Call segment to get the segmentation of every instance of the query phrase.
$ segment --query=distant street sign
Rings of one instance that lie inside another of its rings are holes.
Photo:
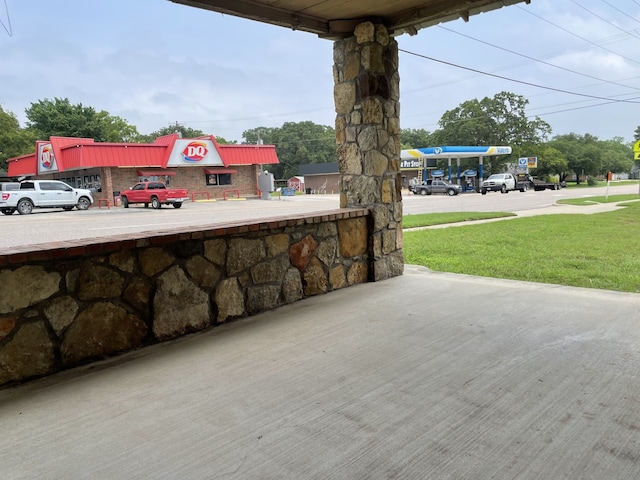
[[[639,140],[637,141],[636,141],[633,147],[634,154],[635,153],[640,153],[640,140]],[[637,156],[636,159],[638,159]]]
[[[640,151],[636,152],[635,152],[634,156],[634,160],[640,160]]]

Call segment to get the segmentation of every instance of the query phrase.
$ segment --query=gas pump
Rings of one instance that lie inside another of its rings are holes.
[[[463,192],[476,191],[476,184],[477,172],[471,169],[467,169],[462,174],[462,185]]]
[[[434,170],[431,172],[431,176],[433,180],[443,180],[444,178],[444,171],[442,170]]]

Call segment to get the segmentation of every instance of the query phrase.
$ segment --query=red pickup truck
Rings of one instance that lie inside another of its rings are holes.
[[[150,203],[153,209],[160,209],[163,204],[169,205],[170,203],[175,208],[180,208],[183,202],[188,199],[188,190],[184,189],[167,189],[165,184],[158,182],[139,182],[128,190],[120,193],[120,198],[124,208],[128,208],[130,204],[143,204],[146,208]]]

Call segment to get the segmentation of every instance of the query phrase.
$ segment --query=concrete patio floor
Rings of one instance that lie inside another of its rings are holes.
[[[329,293],[221,327],[20,386],[0,390],[0,478],[5,479],[579,479],[640,479],[640,295],[439,273],[408,265],[403,276]]]

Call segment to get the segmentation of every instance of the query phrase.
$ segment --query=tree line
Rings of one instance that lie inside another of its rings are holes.
[[[421,129],[401,129],[401,149],[449,145],[507,145],[512,147],[512,155],[484,158],[486,174],[500,172],[521,157],[538,157],[538,167],[532,173],[540,178],[550,175],[559,175],[562,181],[571,174],[578,176],[597,176],[612,172],[629,172],[638,167],[634,164],[632,146],[619,137],[603,141],[590,134],[572,133],[552,136],[552,127],[539,117],[529,118],[526,114],[527,98],[510,92],[501,92],[490,98],[468,100],[443,114],[435,131],[431,132]],[[72,104],[68,98],[41,99],[24,110],[28,120],[25,127],[21,127],[14,113],[0,109],[0,170],[6,170],[6,159],[33,152],[35,141],[57,136],[92,138],[98,142],[117,142],[150,143],[160,136],[177,132],[187,139],[202,136],[206,133],[177,123],[145,135],[138,132],[137,128],[120,117],[80,104]],[[276,179],[285,179],[298,175],[298,165],[337,162],[335,128],[308,121],[298,122],[286,122],[280,127],[258,127],[243,131],[241,144],[274,144],[281,164],[270,167]],[[461,159],[461,168],[476,168],[477,159]],[[216,136],[216,141],[221,144],[237,143]],[[634,140],[640,140],[640,126],[634,132]]]

